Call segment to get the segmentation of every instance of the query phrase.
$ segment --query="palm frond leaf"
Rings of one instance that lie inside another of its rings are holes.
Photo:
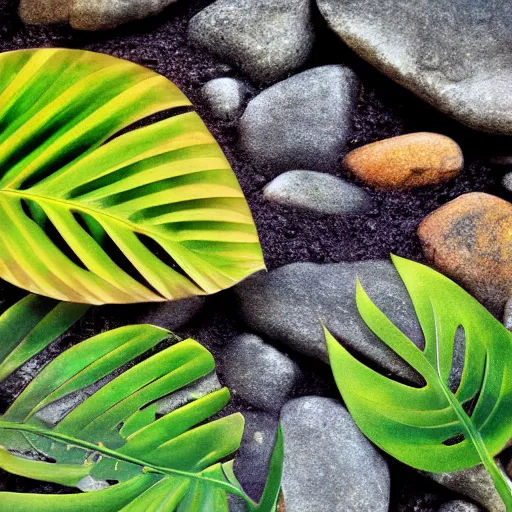
[[[0,277],[27,290],[60,300],[93,304],[161,301],[217,292],[231,286],[264,266],[256,229],[249,209],[236,178],[221,149],[198,115],[190,110],[190,102],[176,86],[164,77],[138,65],[109,56],[80,50],[56,49],[19,50],[0,54],[0,270]],[[157,115],[165,118],[127,132],[134,124]]]

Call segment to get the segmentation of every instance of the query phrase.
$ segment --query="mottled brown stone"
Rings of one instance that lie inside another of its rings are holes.
[[[447,181],[458,175],[463,167],[463,157],[461,149],[452,139],[438,134],[422,132],[409,134],[379,141],[354,150],[345,157],[343,164],[345,168],[367,184],[382,189],[405,189],[435,184]]]
[[[512,294],[512,204],[500,198],[484,193],[469,193],[461,196],[438,209],[425,218],[419,227],[418,234],[426,257],[430,263],[442,272],[458,282],[496,314],[500,314],[506,301]]]

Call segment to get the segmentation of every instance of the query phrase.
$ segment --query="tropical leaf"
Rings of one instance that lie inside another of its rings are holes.
[[[224,462],[240,446],[244,424],[243,416],[238,413],[207,421],[220,412],[229,401],[229,391],[225,388],[210,393],[165,414],[160,412],[160,399],[211,373],[216,368],[212,355],[196,341],[190,339],[176,343],[155,353],[155,347],[173,336],[167,330],[148,325],[124,327],[100,334],[75,345],[44,366],[0,418],[0,469],[22,476],[71,487],[83,488],[92,483],[104,489],[77,494],[35,495],[16,493],[0,493],[1,508],[16,511],[129,511],[228,512],[228,493],[240,496],[247,502],[249,510],[271,512],[275,510],[282,469],[282,438],[278,437],[263,504],[255,504],[243,491],[232,470],[232,461]],[[3,380],[64,332],[84,312],[85,307],[29,296],[0,316],[0,331],[7,348],[0,353],[0,374]],[[149,358],[136,361],[149,353]]]
[[[190,111],[190,102],[172,82],[148,69],[110,56],[84,51],[61,49],[18,50],[0,55],[0,272],[0,277],[32,292],[67,301],[92,304],[160,301],[216,292],[231,286],[264,266],[256,230],[250,211],[234,174],[222,151],[197,114]],[[172,116],[125,133],[126,129],[135,123],[156,114],[171,112]]]
[[[360,428],[373,442],[396,458],[414,467],[431,472],[447,472],[465,469],[483,463],[491,474],[508,510],[512,510],[512,494],[510,484],[493,457],[501,451],[512,436],[512,335],[479,303],[451,280],[427,267],[395,256],[393,261],[410,295],[425,338],[424,351],[417,348],[374,304],[358,282],[356,296],[359,312],[371,330],[423,377],[425,386],[417,388],[394,381],[374,371],[355,358],[325,330],[332,369],[339,389],[348,408]],[[464,366],[460,382],[455,390],[450,390],[449,381],[452,370],[456,334],[462,327],[464,334]]]

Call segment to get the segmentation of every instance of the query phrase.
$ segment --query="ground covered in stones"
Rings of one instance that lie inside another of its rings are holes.
[[[0,51],[37,47],[58,47],[79,48],[106,53],[133,61],[159,72],[177,84],[191,100],[227,155],[247,197],[258,228],[267,266],[271,270],[296,262],[331,263],[386,259],[393,253],[419,261],[424,261],[416,230],[422,219],[441,205],[467,192],[486,192],[511,200],[511,193],[500,185],[501,178],[510,168],[491,163],[498,157],[507,154],[507,138],[474,132],[438,113],[365,63],[328,31],[318,12],[314,16],[318,37],[313,54],[303,69],[328,64],[348,64],[360,78],[362,85],[346,152],[368,143],[409,132],[430,131],[450,136],[462,147],[466,167],[461,175],[449,183],[405,192],[380,192],[367,188],[366,192],[374,205],[372,211],[349,217],[312,214],[267,201],[262,190],[280,171],[274,168],[256,167],[239,148],[237,131],[233,121],[214,118],[205,104],[201,90],[206,82],[219,77],[234,77],[243,81],[247,87],[244,97],[245,102],[265,88],[249,81],[243,73],[187,43],[186,31],[190,18],[212,2],[205,0],[182,1],[155,17],[103,33],[81,33],[66,27],[25,27],[16,14],[16,0],[0,0]],[[176,330],[180,336],[192,336],[209,348],[219,362],[220,378],[223,382],[224,361],[230,357],[230,344],[236,336],[248,330],[237,311],[234,294],[228,291],[205,300],[195,299],[180,305],[148,307],[140,306],[95,308],[68,337],[41,356],[41,362],[78,340],[104,329],[114,327],[133,320],[155,322]],[[249,493],[258,493],[258,485],[253,483],[251,473],[265,470],[260,468],[262,457],[253,451],[251,432],[272,432],[277,422],[277,413],[260,413],[261,400],[269,399],[269,410],[289,398],[316,395],[328,398],[338,397],[328,366],[319,361],[292,351],[276,342],[271,342],[281,351],[272,356],[286,376],[290,387],[281,397],[275,388],[250,400],[251,389],[245,390],[243,400],[235,394],[228,411],[241,410],[248,415],[248,432],[239,463],[242,482],[247,481]],[[389,461],[392,484],[390,510],[401,512],[411,511],[434,512],[445,502],[458,499],[458,495],[394,461]],[[0,490],[48,492],[50,487],[1,473]],[[0,388],[1,406],[5,406],[20,389],[25,375],[19,374]],[[238,339],[233,347],[233,356],[243,363],[244,345],[257,352],[259,339]],[[1,297],[4,308],[21,296],[19,291],[3,284]],[[286,410],[285,421],[293,421],[294,410],[311,404],[296,402]],[[339,162],[329,171],[332,175],[347,178]],[[237,386],[237,375],[230,374],[228,380],[232,388]],[[295,432],[299,443],[305,433]],[[321,398],[317,407],[327,406]]]

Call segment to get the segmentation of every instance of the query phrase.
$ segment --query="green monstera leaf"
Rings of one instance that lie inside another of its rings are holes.
[[[49,512],[69,511],[142,512],[228,512],[229,493],[243,497],[250,511],[271,512],[276,510],[282,470],[282,439],[279,433],[262,501],[258,505],[244,493],[232,470],[233,461],[224,461],[240,447],[244,425],[243,415],[237,413],[207,421],[223,409],[231,396],[226,388],[214,391],[170,411],[165,409],[162,398],[215,371],[213,356],[196,341],[190,339],[173,344],[155,353],[155,348],[167,340],[176,341],[168,331],[148,324],[124,327],[97,335],[66,350],[45,366],[30,382],[0,418],[0,468],[21,476],[81,489],[99,486],[100,490],[75,494],[37,495],[5,492],[0,494],[2,510]],[[83,314],[86,307],[59,303],[51,299],[28,296],[0,317],[2,340],[0,356],[0,375],[3,380],[47,346]],[[152,355],[138,362],[147,353]]]
[[[425,266],[402,258],[394,257],[393,261],[410,295],[425,338],[425,347],[422,351],[400,331],[376,306],[358,282],[356,296],[359,311],[365,322],[375,334],[423,377],[425,385],[417,388],[394,381],[372,370],[353,356],[325,330],[332,369],[337,385],[348,408],[360,428],[373,442],[399,460],[416,468],[432,472],[447,472],[465,469],[483,463],[490,473],[508,509],[512,511],[512,492],[510,483],[493,458],[502,450],[512,436],[512,334],[502,325],[480,304],[460,287],[444,276]],[[460,382],[453,391],[448,383],[452,371],[456,332],[461,329],[464,333],[464,365]]]
[[[92,52],[62,49],[17,50],[0,55],[0,261],[0,277],[29,291],[66,301],[92,304],[161,301],[217,292],[231,286],[264,266],[256,229],[249,209],[233,171],[218,145],[197,114],[190,111],[190,102],[173,83],[156,73],[127,61]],[[133,124],[156,114],[162,119],[126,132]]]

